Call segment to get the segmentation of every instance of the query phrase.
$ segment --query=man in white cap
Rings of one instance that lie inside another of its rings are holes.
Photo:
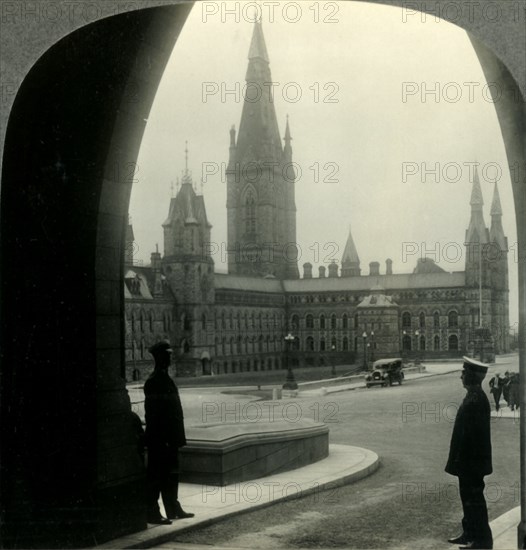
[[[461,535],[447,540],[451,543],[463,545],[461,549],[493,549],[493,542],[484,493],[484,476],[492,473],[492,455],[490,429],[490,404],[481,384],[487,373],[488,365],[464,356],[463,369],[461,379],[467,393],[457,412],[451,440],[449,456],[445,471],[459,478],[459,489],[464,515],[462,522],[463,531]]]
[[[172,350],[168,341],[161,341],[150,347],[149,352],[153,355],[155,362],[155,369],[144,384],[146,432],[145,436],[148,453],[147,475],[148,485],[148,523],[159,524],[171,524],[171,519],[194,517],[194,514],[185,512],[178,501],[178,456],[179,448],[186,445],[183,411],[177,387],[168,374]],[[167,517],[161,515],[158,503],[159,494],[161,494]]]

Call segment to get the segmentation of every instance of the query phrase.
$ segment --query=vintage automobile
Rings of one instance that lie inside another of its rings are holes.
[[[396,381],[400,386],[404,378],[404,374],[402,370],[402,359],[398,358],[388,358],[386,359],[381,359],[374,362],[372,372],[367,374],[365,377],[366,387],[368,388],[374,385],[390,386]]]

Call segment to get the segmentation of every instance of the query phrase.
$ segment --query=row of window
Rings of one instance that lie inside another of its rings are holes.
[[[459,340],[458,336],[453,334],[447,338],[448,350],[455,351],[459,351]],[[404,335],[402,339],[402,350],[407,351],[412,351],[412,338],[408,335]],[[424,351],[427,349],[426,338],[425,336],[421,336],[415,341],[418,345],[418,350]],[[433,351],[441,351],[441,338],[439,335],[435,335],[432,340],[433,344]]]
[[[272,314],[254,313],[250,314],[246,312],[242,314],[239,311],[235,317],[233,311],[227,314],[224,310],[220,315],[216,317],[215,326],[216,329],[232,329],[267,328],[273,327],[277,329],[281,328],[284,323],[284,316],[276,313]]]
[[[318,317],[319,329],[325,329],[329,326],[332,330],[337,328],[337,315],[333,314],[328,318],[323,314]],[[458,311],[452,310],[447,313],[448,321],[448,327],[458,327]],[[410,312],[404,312],[402,315],[402,328],[412,328],[412,316]],[[314,329],[314,316],[308,313],[305,317],[305,327],[308,329]],[[300,317],[295,313],[291,318],[291,329],[297,329],[300,327]],[[433,328],[440,328],[440,313],[436,310],[433,314]],[[423,329],[426,325],[426,315],[422,311],[418,316],[418,325]],[[342,328],[347,329],[349,325],[349,319],[347,314],[343,314],[342,318]],[[359,328],[359,317],[357,313],[354,316],[354,328]]]
[[[148,313],[141,312],[136,315],[134,311],[130,315],[130,320],[131,332],[133,333],[137,331],[144,332],[148,331],[153,332],[155,328],[155,324],[156,320],[153,312]],[[172,329],[172,318],[171,313],[165,312],[162,317],[163,329],[164,332],[170,332]]]

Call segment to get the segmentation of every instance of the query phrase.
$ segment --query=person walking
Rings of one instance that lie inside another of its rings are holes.
[[[172,350],[169,343],[165,341],[161,341],[150,347],[148,351],[152,354],[155,362],[154,371],[144,384],[145,404],[145,417],[146,425],[145,436],[147,452],[148,512],[147,523],[158,524],[170,524],[172,519],[193,517],[194,513],[188,513],[183,510],[178,500],[178,485],[179,481],[178,468],[178,453],[180,448],[186,445],[183,411],[177,387],[168,374]],[[159,495],[161,495],[167,517],[161,515],[158,503]]]
[[[519,409],[519,400],[520,396],[519,391],[519,373],[511,373],[510,380],[508,384],[509,390],[509,406],[511,411],[514,411],[515,408]]]
[[[504,379],[502,375],[496,375],[492,377],[489,383],[490,391],[494,398],[496,411],[499,411],[500,407],[500,396],[501,398],[504,383]]]
[[[462,383],[467,392],[457,413],[452,434],[448,459],[445,469],[447,473],[458,477],[459,489],[463,509],[462,534],[447,540],[453,544],[462,544],[461,549],[493,549],[492,533],[489,524],[487,507],[484,495],[484,476],[492,474],[492,454],[490,430],[490,404],[481,384],[487,373],[488,365],[464,356],[463,370],[461,376]]]

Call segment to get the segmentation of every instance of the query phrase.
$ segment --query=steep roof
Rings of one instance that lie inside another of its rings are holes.
[[[355,244],[353,239],[350,224],[349,229],[348,236],[344,251],[342,257],[342,263],[360,263],[360,261]]]

